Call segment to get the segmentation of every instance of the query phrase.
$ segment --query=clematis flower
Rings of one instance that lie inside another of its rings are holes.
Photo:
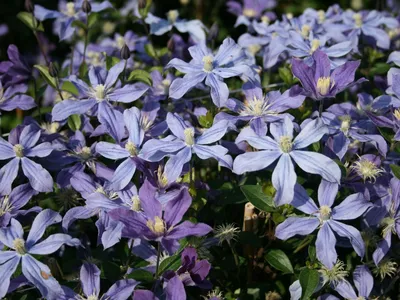
[[[337,94],[354,85],[366,81],[362,78],[355,82],[354,79],[356,70],[360,64],[360,61],[349,61],[331,71],[331,64],[327,54],[318,49],[312,55],[314,63],[310,68],[303,60],[297,59],[292,59],[292,69],[294,76],[300,80],[304,89],[303,94],[315,100],[319,100],[327,98],[334,98]]]
[[[278,91],[272,91],[264,95],[260,85],[248,82],[243,85],[242,89],[245,96],[245,101],[243,102],[233,98],[229,98],[225,106],[230,110],[238,114],[238,116],[233,116],[224,112],[221,112],[217,114],[214,121],[218,122],[221,120],[228,120],[234,123],[238,121],[250,121],[250,123],[256,122],[260,120],[262,125],[266,123],[282,120],[287,114],[283,113],[286,110],[300,107],[305,99],[305,96],[299,94],[299,87],[295,86],[288,90],[282,94]]]
[[[195,128],[189,125],[177,114],[168,113],[167,118],[167,123],[169,128],[173,134],[163,139],[158,140],[154,139],[150,140],[144,144],[140,155],[145,161],[155,162],[159,161],[166,156],[171,156],[164,168],[164,172],[167,177],[169,182],[173,181],[179,177],[182,172],[184,164],[190,161],[194,152],[201,159],[207,159],[212,158],[216,159],[221,166],[228,168],[232,168],[232,158],[227,154],[229,150],[219,145],[208,145],[219,141],[231,127],[228,121],[220,121],[204,131],[200,136],[195,137]]]
[[[354,284],[358,292],[356,292],[349,281],[345,280],[340,281],[336,284],[335,284],[334,288],[340,295],[346,299],[356,300],[361,299],[368,299],[372,291],[374,283],[373,277],[370,271],[366,265],[360,265],[355,268],[353,274],[353,278]]]
[[[64,120],[74,114],[83,114],[97,109],[98,113],[98,118],[101,124],[109,131],[111,135],[119,141],[122,138],[123,130],[117,126],[122,118],[122,114],[117,110],[112,107],[109,101],[115,102],[128,103],[135,101],[140,97],[148,90],[148,86],[142,83],[128,84],[121,87],[113,87],[117,81],[119,76],[124,69],[124,62],[122,61],[115,65],[108,71],[102,68],[96,68],[92,66],[89,71],[89,77],[91,85],[90,87],[83,81],[74,76],[70,77],[71,82],[74,84],[80,93],[81,100],[74,100],[66,99],[55,105],[52,111],[53,121],[59,121]]]
[[[17,109],[25,110],[29,110],[37,106],[33,98],[25,94],[28,90],[28,86],[24,84],[16,84],[11,85],[7,88],[4,88],[0,80],[0,116],[2,111],[11,111]]]
[[[358,255],[362,258],[365,252],[365,246],[363,240],[359,231],[354,227],[340,222],[343,220],[354,220],[363,214],[371,205],[364,197],[361,193],[353,194],[349,196],[338,205],[332,208],[338,191],[338,184],[322,180],[318,190],[318,200],[320,205],[319,208],[308,195],[304,188],[296,184],[292,205],[309,216],[305,217],[289,217],[282,223],[277,226],[275,233],[276,237],[282,240],[286,240],[296,235],[308,235],[317,229],[319,229],[316,242],[316,253],[318,260],[322,262],[327,268],[333,268],[337,260],[337,254],[335,247],[337,241],[335,235],[349,239],[352,246]]]
[[[135,173],[137,167],[143,169],[143,163],[139,156],[140,148],[143,142],[145,132],[143,128],[143,121],[141,118],[141,112],[135,107],[124,111],[123,116],[126,127],[129,133],[128,139],[122,146],[106,142],[99,142],[96,146],[96,151],[103,156],[110,159],[125,159],[117,168],[110,182],[112,190],[119,191],[126,187]]]
[[[25,215],[31,212],[37,212],[41,211],[41,208],[37,206],[31,208],[27,210],[21,210],[29,201],[34,195],[38,194],[38,192],[31,188],[30,184],[24,184],[14,188],[9,195],[0,196],[0,227],[4,227],[8,225],[11,219],[16,217],[20,215]]]
[[[183,78],[176,78],[172,83],[169,90],[169,96],[174,99],[181,99],[187,92],[205,79],[205,84],[211,88],[211,97],[215,105],[219,107],[225,105],[229,95],[228,87],[223,81],[224,78],[246,75],[247,77],[252,72],[247,64],[243,63],[243,59],[246,57],[242,48],[235,43],[231,38],[226,38],[215,56],[212,53],[203,43],[190,47],[189,50],[192,60],[188,63],[176,58],[172,59],[165,68],[169,68],[173,67],[186,74]]]
[[[56,19],[55,27],[55,31],[58,35],[61,40],[65,40],[71,38],[75,31],[75,29],[72,25],[74,21],[79,20],[85,20],[86,14],[82,10],[82,5],[85,0],[76,0],[69,2],[63,0],[59,2],[58,7],[58,11],[49,10],[39,5],[35,5],[34,10],[34,15],[38,20],[43,21],[49,19]],[[107,1],[103,1],[100,3],[91,2],[91,12],[99,12],[112,7],[111,3]]]
[[[53,190],[53,179],[47,170],[46,170],[39,164],[30,159],[34,157],[48,157],[53,150],[52,146],[49,142],[38,143],[41,135],[41,132],[34,129],[32,125],[23,127],[22,131],[17,127],[11,132],[7,142],[2,138],[0,136],[0,160],[5,160],[12,159],[0,169],[0,194],[9,194],[11,191],[11,185],[17,176],[19,168],[19,164],[21,163],[23,173],[28,179],[31,186],[38,192],[48,192]]]
[[[141,237],[147,240],[157,241],[171,254],[175,252],[179,247],[178,241],[183,238],[189,236],[204,236],[213,229],[209,226],[202,223],[194,224],[188,221],[180,222],[191,204],[191,198],[187,189],[182,189],[176,198],[167,202],[164,206],[155,198],[157,189],[146,180],[141,188],[142,194],[140,198],[141,211],[135,211],[122,208],[114,209],[108,213],[111,218],[124,224],[122,232],[122,237],[133,238]]]
[[[260,18],[265,10],[274,8],[276,5],[276,0],[244,0],[243,5],[236,1],[229,1],[225,4],[228,6],[228,11],[238,17],[236,21],[235,26],[236,27],[242,24],[248,26],[251,24],[251,20]]]
[[[233,172],[237,174],[242,174],[246,172],[252,172],[264,169],[277,160],[279,160],[272,174],[272,184],[276,190],[275,203],[278,205],[287,204],[291,202],[293,198],[297,176],[294,169],[292,158],[306,173],[319,174],[325,180],[336,183],[340,183],[341,171],[337,164],[329,158],[319,153],[301,150],[318,141],[329,131],[319,118],[311,121],[305,125],[297,137],[293,141],[293,123],[288,117],[284,117],[283,122],[270,123],[270,130],[274,140],[267,136],[259,136],[249,127],[243,129],[236,140],[236,143],[247,141],[252,147],[262,151],[252,152],[247,152],[236,157],[233,166]]]
[[[205,43],[205,32],[206,28],[203,23],[199,20],[193,20],[189,21],[183,20],[179,18],[179,12],[176,10],[170,10],[167,14],[167,19],[163,19],[155,16],[150,13],[146,16],[145,22],[150,25],[150,33],[159,36],[171,31],[174,26],[177,30],[182,33],[188,33],[191,37],[196,43]]]
[[[351,142],[355,140],[361,142],[372,144],[376,148],[382,156],[386,156],[388,150],[386,142],[382,136],[378,134],[369,134],[375,128],[368,119],[358,113],[358,111],[355,106],[350,103],[343,103],[339,104],[335,104],[328,108],[326,112],[322,113],[322,120],[328,127],[331,135],[327,141],[327,145],[341,160],[346,153]]]
[[[104,299],[127,300],[132,294],[138,282],[132,279],[124,279],[116,281],[109,289],[107,292],[100,296],[101,285],[100,284],[100,276],[101,272],[99,268],[94,264],[85,262],[82,266],[80,272],[80,278],[82,289],[84,296],[79,295],[69,288],[64,286],[62,287],[63,291],[62,295],[59,297],[66,300],[85,299]]]
[[[53,224],[60,222],[62,218],[59,214],[49,209],[46,209],[39,213],[33,222],[31,229],[25,241],[22,225],[15,219],[11,219],[11,226],[0,229],[0,242],[7,246],[10,250],[4,251],[0,251],[0,278],[2,278],[0,285],[0,297],[5,297],[10,283],[10,278],[17,268],[20,262],[22,262],[22,273],[30,283],[40,290],[43,297],[50,300],[57,300],[59,295],[62,293],[61,287],[57,281],[52,275],[48,266],[35,259],[32,255],[47,255],[55,252],[63,245],[73,246],[77,247],[81,245],[80,241],[71,237],[66,234],[54,234],[39,242],[47,227]]]
[[[0,76],[1,80],[4,84],[5,87],[12,86],[18,84],[24,83],[31,78],[32,70],[31,68],[25,60],[20,54],[19,50],[15,45],[11,44],[7,50],[9,61],[0,62]]]

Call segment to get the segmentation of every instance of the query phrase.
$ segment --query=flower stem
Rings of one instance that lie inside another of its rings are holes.
[[[157,251],[156,269],[155,274],[155,278],[158,278],[159,265],[160,261],[161,249],[161,244],[162,243],[158,242]]]
[[[323,117],[322,116],[323,109],[324,105],[324,100],[323,97],[320,101],[319,108],[319,118]]]
[[[84,48],[82,60],[82,64],[83,66],[86,62],[85,57],[86,59],[86,53],[88,44],[89,30],[89,25],[88,21],[89,15],[90,14],[86,13],[86,22],[85,37]]]

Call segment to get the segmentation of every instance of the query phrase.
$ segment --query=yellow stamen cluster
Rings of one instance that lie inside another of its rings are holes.
[[[84,146],[78,153],[79,157],[84,160],[86,161],[87,160],[91,158],[91,148],[86,146]]]
[[[13,240],[13,246],[15,250],[18,254],[23,255],[26,253],[25,245],[25,241],[24,240],[20,238],[17,238]]]
[[[309,35],[311,30],[311,26],[307,24],[304,24],[301,29],[301,35],[305,38],[307,39]]]
[[[168,179],[166,175],[163,171],[162,165],[161,167],[160,165],[157,171],[157,175],[158,181],[159,186],[163,188],[167,186],[168,182]]]
[[[136,145],[130,141],[128,141],[125,145],[125,149],[129,152],[130,156],[137,156],[138,153]]]
[[[104,100],[105,96],[105,86],[102,84],[98,84],[94,89],[94,95],[97,101],[98,100]]]
[[[317,15],[318,13],[318,23],[321,24],[325,21],[326,15],[325,17],[325,12],[322,10],[318,10]]]
[[[179,16],[179,12],[176,10],[171,10],[167,13],[167,17],[170,22],[171,23],[175,23],[177,19]]]
[[[328,77],[320,77],[317,82],[317,92],[322,96],[324,96],[328,94],[331,87],[331,79],[328,75]],[[334,84],[333,82],[332,86],[332,88]]]
[[[3,99],[4,95],[4,89],[2,88],[0,88],[0,103],[4,101],[6,99]]]
[[[214,61],[212,56],[210,55],[206,55],[208,56],[204,56],[202,60],[203,62],[203,67],[204,71],[209,72],[211,72],[212,71],[214,66],[213,65],[213,61]]]
[[[194,133],[194,128],[190,127],[184,130],[185,141],[186,145],[191,146],[193,146],[195,144]]]
[[[270,19],[269,17],[264,15],[264,16],[261,17],[262,24],[263,23],[267,25],[269,24],[271,20]]]
[[[361,159],[355,162],[354,163],[351,167],[351,169],[355,171],[359,176],[363,178],[364,181],[370,180],[374,182],[375,182],[377,177],[381,175],[384,171],[383,169],[379,168],[372,162],[366,159]]]
[[[389,260],[384,260],[380,262],[378,266],[375,266],[372,271],[375,275],[379,275],[381,277],[382,281],[386,276],[391,277],[397,273],[397,263],[393,261]]]
[[[311,44],[310,54],[312,54],[318,49],[320,45],[320,41],[317,39],[313,39],[311,43]]]
[[[267,102],[269,101],[264,101],[264,99],[258,99],[255,95],[253,99],[246,100],[244,103],[244,108],[240,111],[240,115],[245,116],[261,116],[267,114],[276,114],[273,112],[268,110],[270,106],[271,105]]]
[[[345,279],[345,278],[348,274],[344,267],[345,267],[344,263],[342,261],[338,260],[336,264],[330,269],[324,266],[318,271],[320,272],[323,279],[323,285],[324,285],[329,282],[330,283],[336,283]]]
[[[363,23],[362,19],[362,15],[359,13],[355,13],[353,16],[353,18],[355,22],[356,27],[360,28],[361,27]]]
[[[102,59],[101,57],[101,53],[93,51],[88,51],[86,55],[89,60],[91,65],[95,66],[99,66],[103,65]]]
[[[123,36],[118,36],[116,39],[116,44],[117,48],[121,49],[125,44],[125,40]]]
[[[292,138],[289,136],[282,136],[280,139],[279,143],[280,149],[281,147],[282,152],[287,153],[289,153],[292,149],[293,144],[292,142]]]
[[[66,5],[66,12],[65,12],[67,16],[73,17],[76,13],[75,9],[75,5],[74,2],[68,2]]]
[[[247,47],[247,48],[249,52],[253,55],[255,55],[261,48],[261,46],[257,44],[252,44]]]
[[[17,157],[23,157],[24,155],[24,148],[21,144],[17,144],[13,146],[13,149]]]
[[[345,116],[341,116],[338,118],[342,121],[340,129],[345,135],[347,135],[349,130],[351,126],[351,122],[352,120],[350,116],[348,115],[343,115]]]
[[[321,206],[319,212],[320,214],[320,218],[321,222],[329,220],[331,216],[331,211],[332,211],[330,207],[325,205]]]
[[[140,199],[138,195],[134,195],[131,199],[132,204],[131,205],[131,210],[136,211],[137,211],[137,212],[141,210],[141,203]]]
[[[154,219],[154,221],[150,220],[148,220],[146,224],[149,229],[154,233],[157,235],[161,235],[164,234],[165,230],[165,223],[160,217],[156,216]]]
[[[400,120],[400,109],[396,109],[393,114],[396,119],[399,120]]]
[[[246,8],[243,11],[243,15],[249,18],[252,18],[256,16],[257,14],[257,13],[254,9]]]
[[[0,217],[7,213],[7,212],[11,211],[12,207],[12,206],[9,202],[9,198],[8,196],[4,196],[4,197],[0,202]]]

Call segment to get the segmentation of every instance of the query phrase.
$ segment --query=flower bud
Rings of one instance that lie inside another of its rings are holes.
[[[131,55],[130,50],[126,44],[124,44],[120,51],[121,57],[121,58],[125,60],[129,59],[130,55]]]
[[[82,11],[87,14],[89,14],[90,13],[92,9],[91,5],[88,0],[84,0],[83,4],[82,5]]]
[[[215,22],[211,27],[208,34],[208,40],[210,41],[214,40],[218,37],[219,29],[218,24]]]
[[[54,78],[58,76],[58,69],[56,65],[52,62],[50,62],[49,65],[49,75]]]
[[[34,9],[34,8],[33,4],[31,0],[25,0],[24,6],[26,11],[30,13],[33,13]]]
[[[145,0],[139,0],[138,3],[138,8],[140,9],[144,9],[146,7],[147,3],[147,1]]]

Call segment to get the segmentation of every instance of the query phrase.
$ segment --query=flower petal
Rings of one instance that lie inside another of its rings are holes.
[[[52,118],[53,122],[58,121],[66,120],[69,116],[76,114],[80,115],[85,113],[89,111],[92,107],[96,105],[96,101],[94,99],[82,100],[71,100],[67,99],[58,103],[53,107],[52,114]]]
[[[26,246],[28,249],[32,247],[43,235],[47,227],[56,223],[60,223],[62,219],[61,215],[54,211],[50,209],[45,209],[38,214],[34,220],[32,224],[31,229],[27,238],[26,242]]]
[[[286,154],[282,154],[273,172],[272,177],[272,183],[276,190],[276,192],[274,200],[277,206],[285,204],[289,204],[293,200],[294,196],[294,188],[296,183],[297,177],[296,172],[295,174],[294,166],[289,155],[285,153]]]
[[[312,233],[320,224],[319,220],[314,217],[309,218],[303,217],[305,218],[297,217],[288,217],[285,221],[281,223],[276,227],[275,234],[276,237],[282,240],[286,240],[296,235],[308,235]]]
[[[352,226],[333,220],[332,219],[329,223],[333,231],[339,235],[339,236],[348,238],[354,249],[357,254],[362,258],[364,257],[365,249],[364,241],[363,240],[360,233],[357,229]]]
[[[69,246],[74,246],[76,247],[81,245],[79,239],[72,238],[72,237],[66,234],[59,233],[51,235],[43,241],[34,245],[30,248],[29,247],[28,252],[31,254],[45,255],[53,253],[58,250],[61,246],[65,244]]]
[[[53,180],[49,172],[40,165],[25,157],[22,157],[21,160],[22,169],[24,174],[28,179],[31,185],[36,191],[41,192],[49,192],[53,190]]]
[[[316,246],[316,253],[318,260],[324,264],[324,265],[330,269],[332,269],[337,260],[337,253],[335,248],[336,242],[336,238],[329,225],[329,224],[325,223],[320,229],[317,235]]]
[[[236,174],[242,174],[246,172],[252,172],[264,169],[270,165],[276,160],[280,157],[281,153],[280,151],[258,151],[256,152],[247,152],[236,157],[233,163],[233,172]]]

